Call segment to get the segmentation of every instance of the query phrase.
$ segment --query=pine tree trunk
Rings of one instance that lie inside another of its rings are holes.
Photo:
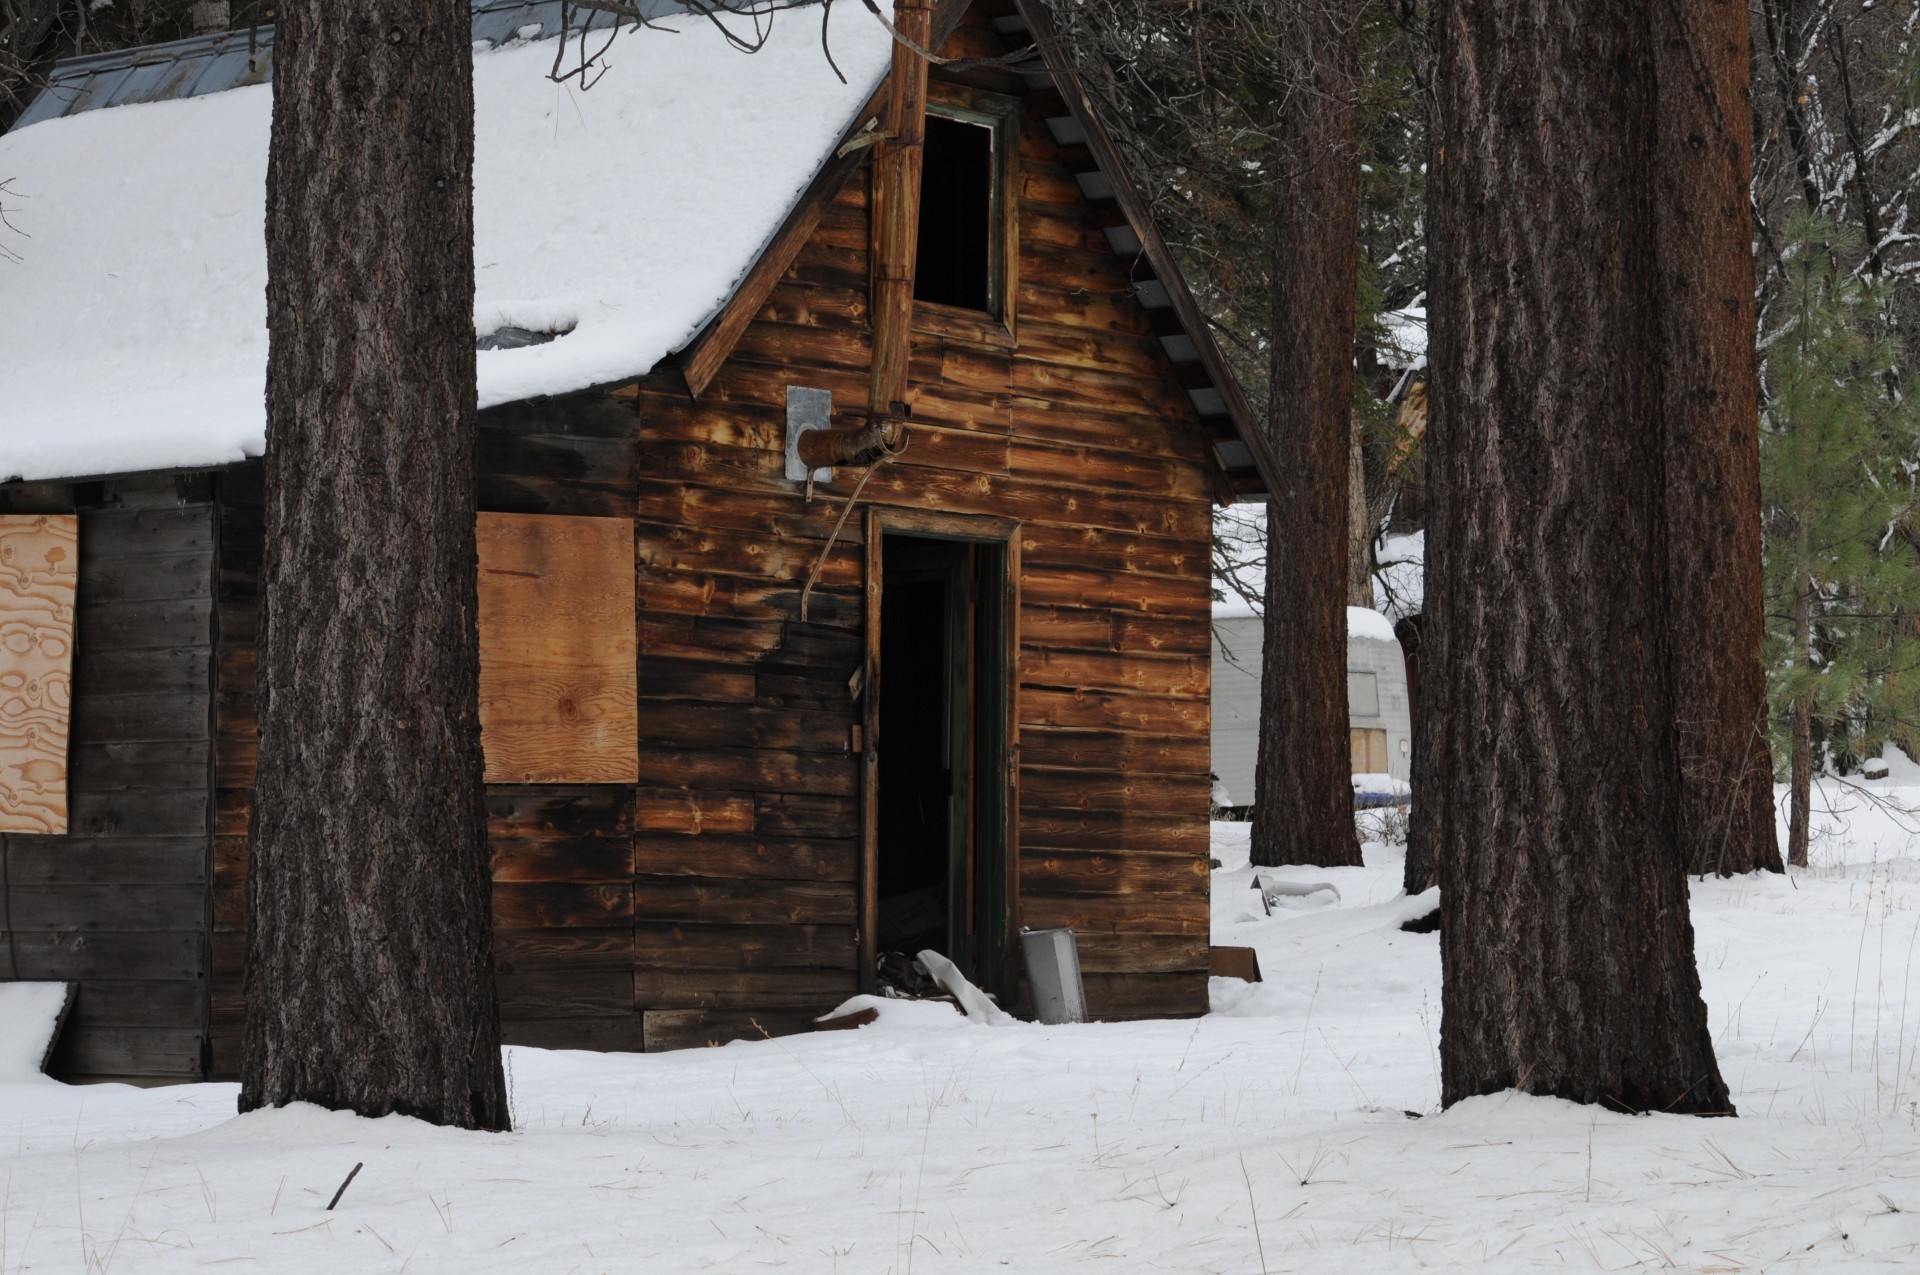
[[[1512,1088],[1634,1110],[1727,1114],[1732,1109],[1713,1054],[1694,956],[1685,871],[1668,580],[1672,538],[1694,530],[1668,527],[1664,296],[1658,247],[1659,113],[1653,23],[1647,12],[1568,0],[1452,0],[1435,8],[1440,54],[1432,202],[1432,407],[1424,680],[1445,705],[1445,720],[1421,734],[1435,749],[1424,773],[1441,894],[1443,1101]]]
[[[242,1110],[301,1101],[373,1115],[397,1112],[449,1125],[501,1130],[509,1122],[491,970],[489,884],[477,701],[472,214],[473,102],[469,6],[456,0],[376,0],[348,6],[317,0],[282,1],[276,12],[273,127],[268,178],[268,443],[258,768],[252,817]]]
[[[1364,456],[1360,418],[1354,415],[1349,430],[1348,496],[1347,534],[1348,538],[1348,557],[1346,606],[1370,609],[1373,605],[1372,572],[1372,548],[1375,528],[1369,510],[1365,487]]]
[[[1792,867],[1809,867],[1810,805],[1812,769],[1812,716],[1810,699],[1803,695],[1793,706],[1791,725],[1789,848],[1788,862]],[[1802,517],[1796,532],[1795,547],[1796,560],[1794,634],[1794,656],[1803,666],[1811,668],[1813,664],[1811,649],[1813,587],[1810,564],[1809,531],[1806,518]]]
[[[1348,511],[1358,211],[1358,48],[1354,12],[1340,0],[1302,7],[1287,19],[1280,52],[1282,81],[1290,93],[1275,146],[1276,178],[1269,430],[1286,487],[1269,504],[1261,708],[1250,857],[1255,864],[1357,865],[1362,862],[1353,819],[1346,682]]]
[[[1395,623],[1395,633],[1401,645],[1406,671],[1412,744],[1409,772],[1411,795],[1407,823],[1405,860],[1403,867],[1403,889],[1409,896],[1421,893],[1438,884],[1437,868],[1433,856],[1433,822],[1430,816],[1436,804],[1424,801],[1424,794],[1432,789],[1427,773],[1427,759],[1433,755],[1433,747],[1426,742],[1428,734],[1443,718],[1434,700],[1441,683],[1424,676],[1428,654],[1425,615],[1406,616]]]
[[[1749,15],[1736,0],[1654,5],[1660,176],[1657,210],[1666,359],[1668,525],[1688,530],[1670,539],[1671,632],[1682,781],[1682,835],[1688,872],[1729,875],[1759,870],[1782,871],[1775,821],[1762,648],[1765,622],[1760,511],[1758,407],[1750,204]]]

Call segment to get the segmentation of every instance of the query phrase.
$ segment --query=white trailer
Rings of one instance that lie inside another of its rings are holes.
[[[1348,608],[1348,692],[1350,719],[1350,759],[1355,776],[1384,776],[1403,785],[1408,780],[1412,745],[1410,707],[1403,654],[1389,621],[1377,611]],[[1212,759],[1216,806],[1243,810],[1253,802],[1260,699],[1262,620],[1244,607],[1224,605],[1215,610],[1212,681]],[[1364,793],[1395,788],[1392,782],[1363,783],[1356,785]]]

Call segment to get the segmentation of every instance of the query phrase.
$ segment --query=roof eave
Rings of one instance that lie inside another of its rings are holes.
[[[1150,214],[1149,207],[1099,117],[1042,4],[1035,0],[1013,0],[1043,58],[1048,74],[1083,135],[1087,149],[1139,244],[1140,251],[1166,294],[1167,303],[1190,340],[1239,442],[1249,455],[1251,471],[1227,464],[1217,445],[1211,449],[1227,489],[1234,494],[1256,495],[1280,490],[1279,465],[1257,417],[1220,350],[1207,321]]]

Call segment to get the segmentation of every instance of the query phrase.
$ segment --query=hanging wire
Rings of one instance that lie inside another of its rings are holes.
[[[906,451],[910,436],[903,421],[898,446],[889,448],[866,469],[842,509],[827,540],[810,573],[801,594],[799,606],[799,618],[802,623],[808,622],[810,596],[824,568],[825,563],[846,523],[849,516],[868,482],[882,465],[889,463]]]

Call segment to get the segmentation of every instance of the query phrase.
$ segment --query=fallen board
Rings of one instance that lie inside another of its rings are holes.
[[[1211,946],[1209,950],[1209,973],[1211,977],[1237,978],[1252,983],[1262,982],[1257,952],[1252,947],[1232,946]]]

